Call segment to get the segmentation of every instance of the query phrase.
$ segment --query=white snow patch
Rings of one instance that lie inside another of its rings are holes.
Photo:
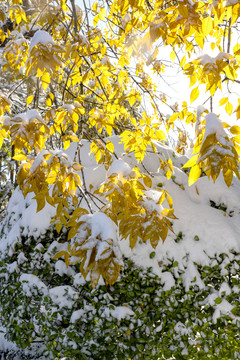
[[[129,316],[132,316],[136,314],[127,306],[118,306],[114,308],[115,309],[106,308],[102,314],[102,317],[107,317],[111,316],[119,320],[120,321],[125,318]]]
[[[78,320],[82,318],[85,313],[85,310],[84,309],[80,309],[75,311],[74,311],[71,316],[70,321],[70,323],[74,323]]]
[[[79,296],[77,292],[70,286],[66,285],[62,286],[58,286],[50,289],[49,292],[51,299],[52,297],[53,302],[57,304],[60,308],[65,307],[70,308],[73,306],[74,302],[78,297]]]
[[[36,276],[32,274],[27,274],[23,273],[20,277],[20,279],[19,279],[22,284],[23,291],[25,292],[26,296],[32,296],[33,293],[35,293],[35,289],[41,290],[44,296],[48,295],[48,290],[46,285]]]
[[[109,176],[113,174],[117,174],[123,176],[129,176],[131,172],[132,171],[130,166],[124,161],[120,159],[118,159],[113,162],[110,167],[108,173]]]
[[[55,264],[55,270],[58,275],[62,276],[66,274],[66,275],[70,276],[74,276],[75,274],[75,272],[71,266],[67,267],[64,261],[60,260],[58,260]]]
[[[31,40],[30,44],[30,48],[29,50],[31,51],[33,47],[34,47],[40,43],[46,46],[50,45],[48,44],[56,45],[56,44],[49,33],[46,31],[42,30],[37,30]]]
[[[202,143],[204,143],[204,141],[208,135],[216,133],[216,135],[221,137],[226,137],[227,135],[223,127],[223,125],[221,121],[216,114],[212,113],[208,113],[205,118],[206,120],[206,124],[204,138]]]

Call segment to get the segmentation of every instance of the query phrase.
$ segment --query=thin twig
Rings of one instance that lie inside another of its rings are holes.
[[[78,31],[77,16],[75,2],[74,0],[70,0],[71,2],[73,15],[74,23],[74,31],[76,35]]]
[[[89,204],[89,200],[88,200],[86,195],[81,186],[78,185],[78,188],[85,200],[87,204],[91,214],[93,214],[93,212],[90,202]]]
[[[13,93],[25,82],[30,78],[33,76],[31,75],[21,81],[18,85],[16,85],[14,89],[9,93],[6,95],[10,98]]]
[[[229,20],[228,38],[227,51],[227,53],[230,53],[231,37],[231,25],[230,27],[231,23],[231,17]]]

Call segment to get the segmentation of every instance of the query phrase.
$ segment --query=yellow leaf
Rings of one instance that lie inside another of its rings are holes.
[[[17,154],[12,158],[17,161],[22,161],[26,160],[26,154],[23,153],[19,153]]]
[[[151,178],[147,175],[143,174],[143,181],[145,185],[146,186],[150,188],[151,188],[152,184],[152,182]]]
[[[188,13],[188,7],[183,4],[182,5],[180,1],[178,4],[178,10],[180,14],[181,14],[184,19],[187,19],[189,14]]]
[[[124,81],[125,77],[125,75],[126,75],[124,70],[121,70],[118,75],[118,81],[120,85],[121,87]]]
[[[44,90],[46,90],[50,83],[51,79],[49,73],[45,71],[42,76],[41,80],[42,84]]]
[[[212,31],[213,27],[213,21],[210,16],[206,16],[208,17],[203,18],[202,23],[202,31],[204,35],[204,36],[208,36],[211,31]]]
[[[37,77],[40,78],[42,76],[43,72],[40,68],[37,68]]]
[[[213,51],[215,48],[216,44],[212,42],[211,45],[211,50]]]
[[[49,107],[53,106],[52,105],[52,100],[48,97],[46,100],[46,105]]]
[[[59,251],[59,252],[55,254],[52,258],[53,259],[57,259],[65,256],[67,253],[66,251]]]
[[[72,166],[72,167],[75,171],[79,171],[83,168],[82,167],[80,164],[76,163],[75,162]]]
[[[44,195],[40,195],[42,196],[35,197],[37,201],[37,212],[41,211],[45,206],[45,197]]]
[[[239,135],[240,133],[240,127],[236,125],[235,125],[230,128],[230,132],[234,135]]]
[[[114,146],[112,142],[108,141],[106,144],[106,149],[112,153],[114,152]]]
[[[166,192],[166,196],[168,203],[169,207],[172,208],[173,206],[173,201],[171,197],[168,193],[169,192]]]
[[[62,224],[60,223],[56,223],[55,227],[57,232],[60,233],[60,232],[62,228]],[[60,255],[60,257],[61,257],[61,256]]]
[[[195,165],[198,157],[198,155],[195,155],[191,157],[182,167],[183,168],[189,168]]]
[[[231,115],[233,111],[233,105],[229,102],[228,102],[225,107],[225,110],[228,115]]]
[[[34,95],[31,95],[27,97],[26,104],[27,106],[33,101],[34,97]]]
[[[96,14],[98,11],[98,2],[95,2],[92,7],[92,9]]]
[[[178,120],[179,114],[179,112],[176,112],[172,114],[168,120],[168,123],[173,123],[177,118]]]
[[[93,20],[93,26],[95,27],[97,24],[99,20],[99,15],[96,15]]]
[[[159,205],[161,205],[165,199],[166,197],[166,192],[163,191],[157,203]]]
[[[160,228],[159,233],[160,236],[163,242],[164,242],[166,238],[168,233],[168,229],[167,226],[162,226],[164,227]],[[157,246],[153,246],[153,244],[151,245],[155,248]]]
[[[176,58],[176,54],[174,50],[170,53],[170,58],[172,62],[174,62]]]
[[[200,88],[196,87],[191,91],[190,100],[191,104],[193,102],[198,98],[199,94],[199,89]]]
[[[197,32],[194,34],[194,37],[197,43],[200,47],[202,49],[203,49],[204,43],[204,36],[201,34]]]
[[[66,139],[68,140],[65,140],[63,144],[64,148],[64,150],[68,149],[70,145],[70,140]]]
[[[197,164],[193,166],[190,171],[189,176],[189,186],[190,186],[196,182],[200,176],[201,174],[201,169],[199,165]]]
[[[230,169],[229,169],[224,173],[223,174],[224,180],[227,186],[230,187],[231,183],[232,183],[233,175],[233,171]]]
[[[138,237],[137,233],[132,234],[129,238],[129,240],[131,249],[133,249],[137,241]]]
[[[166,135],[165,135],[164,131],[160,130],[161,129],[157,129],[156,128],[155,133],[157,140],[165,140],[166,139]]]
[[[186,61],[186,56],[184,55],[180,62],[180,67],[183,67],[185,65]]]
[[[219,102],[219,106],[221,106],[227,103],[228,101],[228,97],[226,97],[222,98]]]
[[[78,231],[76,227],[73,227],[69,230],[68,235],[68,240],[69,240],[75,236],[77,232]]]
[[[129,103],[132,107],[133,106],[136,100],[136,96],[134,95],[130,95],[129,98]]]
[[[70,135],[70,137],[71,141],[75,142],[79,142],[79,138],[75,135],[74,134]]]
[[[3,142],[4,138],[0,132],[0,149],[1,149]]]

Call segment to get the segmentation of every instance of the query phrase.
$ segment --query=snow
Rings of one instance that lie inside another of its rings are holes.
[[[233,314],[231,312],[232,308],[233,310],[233,305],[230,304],[226,299],[222,299],[221,303],[214,306],[215,308],[215,310],[213,316],[213,323],[216,323],[218,318],[223,315],[228,315],[233,318],[234,318]]]
[[[26,296],[27,296],[31,297],[33,293],[35,293],[36,288],[40,291],[41,291],[44,296],[45,296],[48,294],[48,290],[45,284],[36,276],[32,274],[22,274],[19,280],[22,284],[23,291],[25,292]]]
[[[110,218],[103,213],[99,212],[94,214],[89,215],[85,215],[80,219],[83,221],[87,221],[91,227],[91,233],[93,237],[95,237],[99,236],[103,239],[112,239],[116,240],[117,238],[117,228],[115,224]]]
[[[65,274],[69,276],[74,276],[75,274],[74,270],[70,267],[67,267],[64,261],[60,260],[58,260],[55,264],[55,270],[58,275],[63,276]]]
[[[63,285],[65,286],[59,286],[52,288],[49,290],[49,294],[52,299],[52,301],[56,304],[61,308],[65,307],[70,308],[73,306],[74,302],[78,297],[79,295],[72,287],[68,285]]]
[[[41,164],[45,162],[45,158],[44,156],[50,153],[46,150],[45,149],[41,150],[39,154],[38,153],[30,169],[30,173],[34,173]]]
[[[43,120],[41,116],[37,110],[36,109],[33,109],[29,110],[25,111],[27,112],[17,114],[13,119],[13,121],[17,122],[21,121],[26,124],[30,123],[31,122],[36,119],[42,122],[43,122]]]
[[[221,121],[216,114],[212,113],[210,113],[206,115],[205,120],[206,118],[206,122],[205,133],[203,143],[207,136],[208,136],[215,133],[219,137],[226,137],[227,135],[224,129]]]
[[[55,45],[55,43],[50,34],[46,31],[42,30],[37,30],[31,40],[30,45],[30,51],[36,46],[40,43],[41,44],[47,46],[50,44]]]
[[[115,318],[119,321],[127,317],[135,315],[134,314],[134,312],[129,308],[131,307],[125,306],[116,306],[118,307],[114,307],[114,309],[108,308],[106,308],[102,314],[102,317],[107,317],[111,316]]]
[[[18,349],[16,345],[11,342],[10,342],[4,337],[5,331],[4,326],[3,328],[0,324],[0,348],[2,352],[6,352],[6,353],[12,350],[18,352]],[[1,360],[4,360],[2,357]]]
[[[108,176],[115,174],[122,175],[120,176],[126,177],[130,175],[131,171],[131,167],[124,161],[120,159],[119,160],[115,160],[110,167],[108,172]]]
[[[195,276],[197,283],[202,289],[203,284],[196,271],[195,263],[205,265],[209,263],[209,257],[233,249],[240,250],[240,223],[239,219],[240,185],[236,180],[231,187],[227,188],[221,175],[214,183],[206,177],[199,178],[197,183],[190,188],[187,186],[188,176],[178,167],[187,160],[183,157],[173,157],[170,149],[158,144],[157,149],[163,158],[169,155],[173,158],[175,179],[169,181],[158,171],[159,165],[159,158],[157,154],[150,154],[145,164],[146,168],[154,174],[153,180],[156,189],[147,192],[149,208],[159,198],[162,190],[156,186],[161,182],[166,188],[173,199],[174,212],[178,219],[173,221],[174,234],[170,230],[164,245],[161,241],[155,250],[156,255],[153,259],[149,256],[153,249],[149,243],[137,244],[133,250],[130,249],[128,240],[118,240],[117,228],[110,218],[103,213],[99,212],[82,216],[81,220],[86,222],[91,231],[92,241],[98,237],[104,240],[113,238],[115,251],[119,254],[119,246],[122,253],[133,260],[138,266],[152,267],[153,271],[162,278],[166,289],[174,285],[174,279],[170,273],[162,272],[162,268],[159,264],[172,259],[178,262],[179,266],[186,267],[185,276],[183,280],[187,290]],[[48,228],[52,217],[55,213],[55,209],[47,203],[43,210],[36,214],[36,203],[33,199],[33,194],[28,194],[25,200],[18,188],[11,198],[8,206],[9,212],[14,213],[11,217],[11,224],[7,237],[7,241],[1,241],[0,246],[1,253],[5,252],[7,245],[13,247],[23,228],[23,235],[32,235],[36,238],[45,232]],[[97,165],[93,156],[88,154],[90,150],[89,143],[84,140],[80,146],[81,161],[84,165],[84,174],[86,182],[92,181],[95,187],[99,186],[106,176],[106,170],[102,167]],[[136,165],[134,158],[125,154],[118,138],[114,136],[113,140],[115,149],[124,160],[115,160],[109,170],[108,175],[115,173],[126,176],[131,173],[132,167]],[[224,136],[225,132],[219,119],[215,114],[210,113],[206,117],[206,129],[205,136],[215,132],[219,135]],[[58,153],[64,155],[71,161],[75,156],[78,147],[78,143],[72,143],[69,149]],[[66,249],[66,245],[54,241],[50,246],[49,253],[44,255],[45,261],[53,255],[55,247],[58,251]],[[71,274],[71,267],[66,268],[62,260],[58,260],[55,265],[56,272],[61,276],[65,273]],[[227,208],[226,213],[210,206],[210,200],[219,205],[223,203]],[[184,235],[183,240],[177,244],[174,239],[180,231]],[[99,256],[103,251],[106,244],[103,240],[99,246]],[[229,218],[230,211],[234,211],[234,216]],[[72,243],[81,235],[77,234]],[[196,235],[200,241],[193,240]],[[19,259],[20,263],[25,259]],[[180,186],[185,187],[184,191]],[[188,260],[185,259],[188,253]],[[44,155],[40,154],[40,158]],[[86,281],[82,279],[78,281]]]
[[[229,0],[223,4],[225,5],[223,6],[231,6],[235,5],[240,1],[238,0]]]
[[[20,233],[24,236],[32,236],[35,238],[39,237],[42,234],[48,229],[50,224],[51,218],[55,215],[56,211],[54,207],[47,203],[41,211],[37,213],[37,202],[33,199],[36,194],[30,193],[24,198],[19,188],[17,188],[14,192],[9,201],[8,206],[8,213],[5,220],[8,225],[9,229],[7,236],[5,241],[0,241],[0,257],[6,250],[9,245],[11,250],[20,237]],[[4,223],[1,225],[4,226]]]
[[[78,320],[82,318],[82,317],[85,313],[85,310],[84,309],[81,309],[74,311],[71,316],[70,321],[70,323],[74,323]]]
[[[212,57],[207,54],[205,54],[201,55],[198,59],[201,64],[204,65],[210,64],[215,65],[217,61],[220,61],[225,59],[229,59],[231,56],[231,55],[225,52],[219,52],[219,53],[216,57]]]

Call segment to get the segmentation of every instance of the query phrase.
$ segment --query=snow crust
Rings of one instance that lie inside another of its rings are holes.
[[[59,286],[52,288],[49,290],[49,294],[53,301],[55,303],[61,307],[59,308],[61,308],[65,307],[70,308],[73,306],[74,302],[78,297],[79,296],[77,292],[70,286],[66,285],[62,285],[64,286]]]
[[[124,161],[120,159],[121,160],[115,160],[112,164],[109,169],[108,175],[117,174],[123,176],[129,176],[129,175],[131,172],[131,167]]]
[[[46,285],[36,276],[32,274],[22,274],[19,279],[22,284],[23,290],[26,294],[27,296],[31,297],[33,292],[35,292],[36,287],[39,290],[44,294],[42,295],[47,295],[48,293],[48,291]]]
[[[107,317],[111,316],[110,315],[115,318],[119,321],[129,316],[133,316],[135,313],[127,306],[116,306],[118,307],[114,307],[114,309],[106,308],[103,313],[102,316]]]
[[[31,52],[32,48],[33,48],[40,43],[46,46],[50,44],[54,45],[56,44],[49,33],[46,31],[42,30],[37,30],[31,40],[30,45],[30,49],[29,49]]]
[[[13,118],[13,121],[21,121],[26,124],[30,123],[31,122],[35,119],[37,119],[42,122],[43,122],[43,120],[41,116],[37,110],[36,109],[32,109],[30,110],[25,111],[27,112],[16,114],[18,115]]]
[[[219,54],[215,57],[211,57],[210,55],[206,54],[201,55],[198,59],[199,61],[202,65],[211,64],[213,65],[216,64],[217,61],[220,61],[224,59],[229,59],[231,55],[225,52],[219,52]]]
[[[222,136],[222,137],[226,137],[227,135],[224,129],[221,121],[217,115],[213,113],[210,113],[206,115],[205,120],[206,118],[206,123],[204,139],[211,134],[216,133],[217,137]],[[203,141],[204,143],[204,140]]]
[[[34,236],[34,239],[38,237],[42,234],[48,229],[50,224],[51,218],[55,215],[56,211],[54,207],[47,203],[43,209],[37,213],[37,202],[33,199],[36,194],[30,193],[24,198],[19,188],[17,188],[14,192],[9,201],[8,206],[8,213],[5,220],[8,225],[9,229],[7,235],[5,233],[5,237],[1,239],[0,244],[0,257],[6,250],[8,246],[10,247],[9,252],[13,251],[15,243],[19,240],[21,235],[26,236]]]

